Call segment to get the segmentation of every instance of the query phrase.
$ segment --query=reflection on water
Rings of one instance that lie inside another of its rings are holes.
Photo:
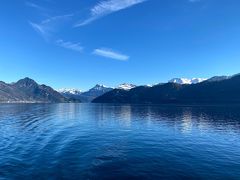
[[[0,179],[31,179],[35,178],[40,179],[48,178],[53,179],[111,179],[115,177],[122,179],[130,178],[145,179],[162,178],[166,179],[183,178],[199,179],[203,178],[240,179],[240,106],[234,106],[197,106],[193,107],[175,106],[117,105],[91,104],[31,104],[25,105],[21,104],[11,105],[0,105]]]

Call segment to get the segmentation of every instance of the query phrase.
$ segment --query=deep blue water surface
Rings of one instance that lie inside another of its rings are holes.
[[[220,106],[191,107],[169,106],[119,105],[84,104],[66,104],[20,105],[0,105],[0,179],[240,179],[240,107]]]

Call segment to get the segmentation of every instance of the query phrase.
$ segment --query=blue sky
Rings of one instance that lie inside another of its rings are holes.
[[[234,0],[81,0],[2,0],[0,8],[0,81],[13,82],[24,77],[30,77],[41,83],[45,83],[57,89],[64,87],[75,87],[85,90],[98,83],[110,86],[115,86],[126,81],[138,85],[165,82],[172,78],[179,77],[191,78],[196,77],[206,78],[216,75],[230,75],[240,72],[240,0]]]

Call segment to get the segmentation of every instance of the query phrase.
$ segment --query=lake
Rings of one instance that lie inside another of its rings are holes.
[[[240,179],[240,106],[194,106],[190,107],[184,106],[136,105],[86,104],[1,104],[0,109],[0,179]]]

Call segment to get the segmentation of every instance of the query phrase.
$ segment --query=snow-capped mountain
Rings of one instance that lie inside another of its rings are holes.
[[[132,89],[136,87],[136,85],[124,83],[124,84],[119,85],[116,89],[119,89],[128,90]]]
[[[184,78],[175,78],[169,81],[170,83],[183,84],[196,84],[207,80],[208,79],[200,78],[194,78],[190,79]]]
[[[106,86],[104,85],[98,84],[96,85],[88,91],[94,92],[92,91],[105,91],[105,90],[110,88],[111,90],[112,88]]]
[[[78,95],[82,94],[82,91],[78,89],[72,88],[61,88],[63,89],[59,89],[58,92],[62,94],[69,94],[74,95]]]
[[[75,88],[70,89],[64,88],[59,90],[58,92],[59,92],[63,95],[68,98],[71,98],[79,100],[82,102],[90,102],[95,98],[102,95],[107,92],[112,90],[114,89],[103,85],[97,84],[92,88],[87,91],[84,91],[84,92],[78,89],[73,89]]]

